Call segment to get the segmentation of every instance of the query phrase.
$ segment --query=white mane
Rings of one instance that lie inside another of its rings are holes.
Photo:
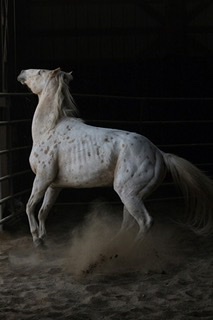
[[[55,95],[55,98],[54,98],[52,107],[54,111],[54,117],[53,121],[52,128],[56,125],[61,118],[66,117],[76,117],[78,114],[78,110],[75,102],[71,94],[70,93],[67,79],[65,73],[61,72],[61,73],[57,75],[57,79],[58,85]]]

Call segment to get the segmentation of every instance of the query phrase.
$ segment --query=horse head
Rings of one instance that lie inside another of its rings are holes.
[[[60,68],[58,68],[54,70],[38,69],[34,69],[22,70],[18,77],[17,76],[17,80],[23,84],[27,85],[30,90],[35,94],[40,95],[42,92],[46,87],[49,82],[54,81],[58,81],[59,77],[62,77],[64,81],[68,84],[73,79],[72,72],[67,73],[63,71],[62,72]]]

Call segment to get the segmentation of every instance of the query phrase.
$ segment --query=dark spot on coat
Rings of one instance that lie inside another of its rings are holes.
[[[44,152],[46,155],[48,153],[50,148],[49,149],[49,145],[46,150]]]

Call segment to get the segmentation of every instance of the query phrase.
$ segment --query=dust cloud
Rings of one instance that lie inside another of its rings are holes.
[[[140,243],[134,243],[134,238],[137,233],[137,226],[116,238],[120,226],[122,215],[121,208],[98,203],[92,206],[86,218],[84,208],[61,211],[51,217],[50,222],[47,226],[48,233],[46,250],[34,249],[32,242],[32,238],[28,230],[17,234],[0,233],[0,309],[1,319],[23,319],[95,319],[144,319],[148,320],[171,319],[213,319],[212,296],[212,284],[213,260],[212,239],[196,239],[188,230],[184,230],[169,220],[174,212],[176,222],[183,209],[173,202],[151,204],[150,212],[155,219],[155,223],[151,230]],[[75,214],[76,219],[72,219],[70,214]]]
[[[101,203],[95,203],[82,224],[78,226],[72,231],[70,243],[68,244],[66,264],[67,270],[78,276],[82,276],[100,273],[132,272],[137,271],[164,273],[170,268],[180,264],[183,257],[180,244],[181,234],[174,225],[157,222],[152,228],[150,232],[146,235],[142,241],[135,243],[135,239],[138,229],[137,225],[130,230],[118,235],[119,228],[121,223],[120,218],[122,217],[121,212],[115,214],[117,209]]]

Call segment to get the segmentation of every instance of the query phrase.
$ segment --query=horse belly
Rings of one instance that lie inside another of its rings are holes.
[[[108,186],[112,185],[114,176],[114,169],[111,163],[100,159],[87,159],[84,163],[81,161],[75,161],[63,162],[63,165],[59,166],[58,176],[54,182],[54,186],[67,188],[71,187],[76,188],[90,188],[95,187]]]

